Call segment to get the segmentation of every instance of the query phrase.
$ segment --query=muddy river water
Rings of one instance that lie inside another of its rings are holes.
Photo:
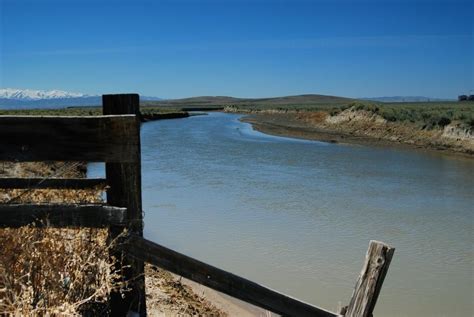
[[[361,268],[369,240],[380,240],[397,247],[375,311],[375,316],[472,316],[474,312],[473,302],[474,186],[474,160],[406,150],[326,143],[269,136],[253,130],[249,124],[240,122],[235,114],[211,113],[184,119],[155,121],[142,125],[142,171],[146,237],[178,251],[324,308],[334,310],[341,304],[347,304]],[[91,173],[101,173],[91,165]]]

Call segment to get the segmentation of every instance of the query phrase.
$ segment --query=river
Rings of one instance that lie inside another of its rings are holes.
[[[335,311],[339,304],[347,304],[362,266],[369,239],[380,240],[397,247],[375,311],[374,316],[470,316],[474,315],[473,298],[473,255],[474,233],[473,214],[474,160],[408,150],[325,143],[270,136],[253,130],[249,124],[240,122],[238,114],[212,113],[183,119],[155,121],[142,125],[142,171],[146,237],[168,247],[321,307]]]

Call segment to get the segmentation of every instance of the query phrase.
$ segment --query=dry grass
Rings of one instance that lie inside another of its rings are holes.
[[[312,124],[320,123],[325,121],[329,114],[327,112],[321,111],[317,111],[315,112],[299,113],[295,115],[298,120],[302,120]]]
[[[108,252],[113,243],[107,243],[107,230],[89,229],[65,229],[37,228],[28,226],[17,229],[6,229],[0,230],[0,244],[2,248],[0,254],[0,313],[11,315],[79,315],[85,310],[92,310],[102,316],[107,310],[106,301],[111,291],[122,287],[112,261],[109,257]]]
[[[64,190],[42,189],[34,189],[33,185],[30,189],[0,189],[0,202],[3,203],[98,203],[102,201],[100,193],[105,188],[98,188],[86,190]],[[52,177],[59,178],[71,178],[84,177],[86,172],[86,167],[85,163],[78,162],[74,163],[56,162],[41,163],[37,162],[31,163],[22,163],[0,162],[0,177],[35,177],[48,178]]]
[[[86,163],[82,162],[24,162],[20,163],[8,162],[2,161],[4,162],[0,162],[0,177],[57,177],[61,178],[84,177],[87,170]]]
[[[97,315],[105,315],[108,310],[106,301],[111,291],[121,289],[125,292],[125,284],[119,280],[113,261],[108,252],[115,242],[108,242],[108,232],[104,229],[92,229],[88,228],[74,229],[39,228],[30,226],[15,229],[0,229],[0,314],[19,316],[79,315],[86,310]],[[0,190],[0,202],[31,203],[59,202],[64,203],[95,203],[101,201],[100,190],[18,190]],[[83,164],[65,163],[2,163],[0,170],[2,176],[41,177],[76,177],[83,176],[85,171]]]
[[[108,242],[108,229],[71,229],[43,228],[28,226],[17,229],[0,229],[0,316],[79,316],[86,312],[95,316],[105,316],[109,314],[107,300],[112,290],[127,291],[127,282],[121,279],[114,266],[115,260],[108,255],[115,242]],[[147,265],[146,272],[147,308],[150,316],[223,316],[227,315],[206,300],[197,295],[169,272]],[[4,190],[0,189],[0,203],[94,203],[101,202],[102,187],[91,190]],[[0,162],[0,177],[85,177],[85,164],[76,164],[55,162],[41,163],[16,163]]]
[[[201,296],[197,295],[190,287],[181,282],[181,278],[153,265],[146,265],[145,268],[147,294],[147,308],[149,316],[219,316],[223,317],[228,315],[210,303]]]

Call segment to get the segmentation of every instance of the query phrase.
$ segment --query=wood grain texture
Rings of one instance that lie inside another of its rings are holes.
[[[102,162],[133,162],[136,158],[138,131],[137,127],[139,123],[135,115],[115,116],[67,117],[61,116],[0,116],[0,160],[7,161],[79,161]]]
[[[106,162],[106,177],[110,187],[107,191],[107,202],[112,205],[127,208],[127,215],[129,223],[128,228],[130,232],[139,236],[143,236],[143,224],[141,182],[140,125],[139,94],[119,94],[117,95],[103,95],[102,99],[104,115],[134,114],[136,122],[134,126],[135,131],[129,131],[130,135],[125,137],[133,138],[133,141],[136,146],[130,154],[132,158],[132,162]],[[144,281],[144,262],[131,258],[126,258],[121,267],[123,278],[127,280],[134,280],[130,286],[131,290],[123,295],[115,292],[111,296],[111,312],[113,316],[125,316],[132,311],[146,317],[145,279]],[[115,228],[111,227],[111,239],[121,233],[121,228]],[[120,253],[116,255],[120,258]]]
[[[38,189],[91,189],[102,186],[106,186],[106,179],[98,178],[91,179],[77,178],[68,178],[70,179],[62,178],[0,178],[0,189],[25,189],[29,188]]]
[[[0,227],[10,227],[14,228],[30,224],[34,224],[38,226],[63,227],[107,227],[111,225],[126,225],[126,208],[112,207],[111,206],[90,204],[91,205],[67,204],[43,204],[39,205],[31,204],[0,204]]]
[[[356,283],[356,285],[350,302],[346,310],[345,315],[347,317],[368,317],[372,316],[374,308],[381,290],[381,288],[395,250],[396,249],[382,242],[376,241],[370,241],[363,268]]]
[[[122,246],[123,250],[134,257],[160,267],[164,269],[231,296],[279,314],[286,316],[305,316],[322,317],[337,316],[336,314],[300,301],[238,276],[179,253],[138,236],[131,236],[126,245]]]

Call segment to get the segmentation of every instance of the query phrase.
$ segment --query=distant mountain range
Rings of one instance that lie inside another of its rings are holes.
[[[433,98],[421,96],[386,96],[382,97],[373,97],[361,98],[359,99],[372,101],[387,102],[419,102],[446,101],[454,101],[457,99],[451,99]]]
[[[49,91],[41,90],[21,89],[5,88],[0,88],[0,109],[25,108],[59,108],[75,106],[98,106],[102,104],[101,96],[95,95],[90,95],[79,93],[75,93],[58,90],[51,90]],[[141,100],[152,101],[162,100],[162,98],[154,97],[140,96]]]
[[[145,102],[144,105],[149,105],[175,107],[189,107],[193,108],[206,107],[214,107],[230,105],[250,106],[273,106],[277,107],[298,106],[332,104],[346,104],[357,100],[354,99],[334,96],[312,94],[304,94],[306,95],[285,96],[281,97],[259,98],[240,98],[225,96],[202,96],[178,99],[171,99],[152,102]]]
[[[238,105],[252,104],[253,105],[272,105],[276,106],[301,105],[345,103],[356,101],[355,99],[341,97],[311,94],[303,95],[268,98],[237,98],[225,96],[206,96],[178,99],[164,99],[156,97],[140,96],[141,100],[145,104],[161,106],[190,106],[195,107],[218,106],[233,104]],[[0,90],[0,109],[43,108],[60,108],[78,106],[100,106],[102,102],[101,96],[55,90],[47,91],[42,90],[20,89],[5,88]],[[359,100],[364,100],[382,102],[415,102],[438,101],[452,101],[455,99],[446,99],[432,98],[420,96],[386,96],[384,97],[377,97],[359,98]]]
[[[25,100],[33,100],[52,99],[56,99],[77,98],[88,97],[87,95],[79,93],[74,93],[58,90],[54,90],[48,91],[42,90],[20,89],[5,88],[0,90],[0,98],[6,99]]]
[[[255,106],[273,106],[277,107],[298,106],[329,105],[346,105],[352,102],[361,101],[370,101],[391,103],[400,102],[412,102],[443,101],[454,101],[454,99],[441,99],[418,96],[403,96],[385,97],[363,98],[349,98],[333,96],[313,94],[300,95],[268,98],[239,98],[224,96],[205,96],[177,99],[171,99],[152,102],[145,102],[145,104],[160,106],[183,107],[203,107],[216,106],[235,105],[244,106],[248,105]]]
[[[76,106],[97,106],[101,105],[101,97],[97,96],[90,96],[88,97],[76,97],[64,98],[46,99],[32,100],[18,99],[0,98],[0,109],[18,109],[22,108],[29,109],[43,108],[48,109],[62,108]]]

